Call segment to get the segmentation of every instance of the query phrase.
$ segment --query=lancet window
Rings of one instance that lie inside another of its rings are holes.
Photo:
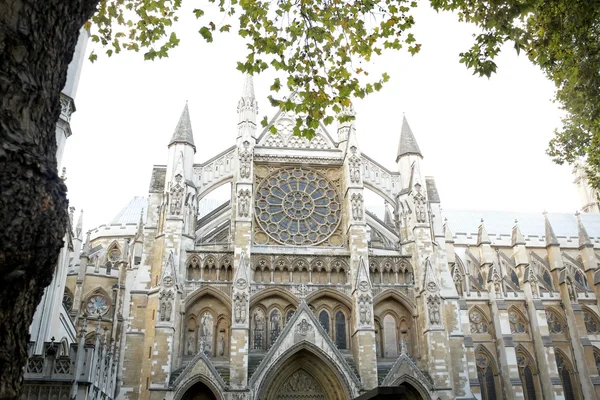
[[[517,354],[517,363],[519,370],[519,375],[523,386],[523,390],[525,395],[525,400],[537,400],[536,391],[534,378],[532,370],[533,366],[532,366],[529,358],[524,352],[520,351]]]
[[[251,323],[253,334],[253,350],[265,350],[265,326],[266,324],[264,312],[260,309],[258,309],[254,312]]]
[[[600,351],[597,349],[595,349],[594,352],[594,357],[595,363],[597,370],[598,375],[600,375]]]
[[[571,370],[567,364],[565,359],[563,355],[557,352],[555,355],[557,365],[559,374],[563,388],[565,400],[576,400],[572,378]]]
[[[322,310],[319,314],[319,322],[324,329],[329,335],[330,332],[330,319],[329,314],[326,310]]]
[[[483,400],[496,400],[496,389],[495,378],[492,364],[492,360],[485,352],[481,351],[476,354],[477,375],[480,385],[482,397]]]
[[[279,336],[281,329],[282,324],[280,311],[277,309],[272,309],[269,320],[269,346],[273,345]]]

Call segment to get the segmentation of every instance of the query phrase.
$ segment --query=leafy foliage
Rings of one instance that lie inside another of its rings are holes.
[[[216,34],[230,31],[233,24],[239,26],[238,34],[247,41],[248,55],[236,66],[240,71],[253,74],[272,68],[283,73],[287,78],[284,83],[278,78],[272,84],[270,102],[302,116],[296,120],[295,133],[310,138],[314,135],[320,121],[329,124],[333,122],[332,110],[342,122],[354,117],[339,112],[345,107],[349,106],[353,97],[361,98],[380,89],[389,78],[387,74],[374,78],[370,77],[363,61],[368,61],[386,49],[400,50],[405,44],[411,54],[419,51],[420,46],[408,31],[415,24],[409,10],[416,6],[416,1],[396,0],[208,0],[204,8],[217,6],[225,23],[207,22],[204,9],[196,8],[193,13],[201,21],[199,33],[208,42],[212,42]],[[168,56],[169,51],[178,44],[179,40],[174,30],[174,23],[178,21],[177,11],[181,9],[183,0],[103,0],[87,27],[93,29],[92,40],[103,45],[108,56],[123,50],[145,51],[144,57],[151,60]],[[277,94],[284,86],[295,95],[285,99]]]
[[[414,0],[207,0],[203,8],[196,8],[193,12],[200,21],[199,33],[208,42],[212,42],[216,34],[230,31],[235,24],[239,35],[247,41],[248,51],[244,60],[237,64],[240,71],[252,74],[271,68],[282,72],[286,80],[275,79],[271,87],[270,103],[303,116],[296,120],[295,134],[312,138],[320,120],[328,124],[333,123],[332,110],[342,122],[354,116],[339,112],[351,103],[353,97],[361,98],[382,88],[389,75],[371,78],[366,63],[385,50],[398,50],[404,47],[413,55],[419,51],[420,45],[409,31],[415,22],[409,11],[418,5]],[[587,160],[587,171],[593,186],[600,189],[600,2],[593,0],[429,0],[434,9],[457,12],[459,20],[475,24],[481,29],[472,47],[460,55],[460,61],[479,75],[489,77],[498,69],[494,60],[505,43],[512,42],[517,52],[524,52],[556,85],[556,100],[565,112],[562,128],[557,129],[547,152],[558,163],[575,163],[581,156]],[[151,60],[164,57],[180,42],[174,29],[183,0],[102,0],[88,27],[95,26],[92,40],[103,45],[108,56],[123,50],[145,51],[144,58]],[[224,22],[206,21],[205,8],[218,8]],[[286,99],[277,95],[284,86],[296,95]]]
[[[555,99],[565,112],[562,128],[557,129],[547,152],[555,162],[574,164],[581,157],[587,160],[586,171],[594,188],[600,188],[600,2],[592,0],[430,0],[436,10],[457,10],[460,20],[473,23],[481,28],[482,32],[476,36],[474,45],[467,51],[461,54],[461,61],[480,75],[487,76],[496,71],[495,57],[504,43],[512,42],[517,52],[524,52],[531,61],[540,67],[550,80],[554,82],[557,90]]]

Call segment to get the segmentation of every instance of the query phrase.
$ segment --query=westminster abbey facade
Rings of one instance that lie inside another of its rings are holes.
[[[360,150],[360,134],[351,122],[340,124],[333,135],[321,126],[311,141],[292,135],[296,117],[280,110],[269,123],[278,132],[257,131],[257,106],[251,77],[247,77],[238,107],[237,135],[232,134],[232,147],[199,164],[194,158],[196,150],[187,104],[168,144],[167,164],[153,166],[148,197],[136,197],[111,223],[92,230],[85,239],[80,231],[74,233],[75,243],[84,243],[67,267],[63,304],[77,333],[52,360],[73,360],[71,373],[84,370],[91,387],[105,383],[104,389],[91,391],[81,384],[70,396],[134,400],[351,399],[379,386],[404,386],[410,398],[427,400],[468,399],[600,399],[600,217],[597,200],[584,185],[579,188],[589,201],[581,215],[443,211],[434,178],[421,175],[423,156],[406,119],[402,121],[395,169],[389,169]],[[225,185],[231,188],[230,199],[201,214],[198,206],[207,195]],[[24,399],[42,396],[30,389],[43,380],[44,357],[31,353],[41,361],[39,375],[27,373]],[[369,208],[367,192],[381,199],[379,213]],[[42,353],[54,344],[37,345]]]

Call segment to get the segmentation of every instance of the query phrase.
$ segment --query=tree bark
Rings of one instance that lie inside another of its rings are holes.
[[[45,287],[50,283],[68,224],[66,187],[57,174],[55,128],[60,112],[60,93],[65,84],[68,65],[72,58],[80,28],[93,13],[98,0],[0,0],[0,399],[17,399],[22,385],[22,374],[27,358],[28,329]]]

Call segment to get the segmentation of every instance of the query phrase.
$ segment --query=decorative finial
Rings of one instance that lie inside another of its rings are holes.
[[[66,174],[66,167],[63,167],[62,169],[62,173],[60,178],[64,181],[68,180],[67,179]]]

